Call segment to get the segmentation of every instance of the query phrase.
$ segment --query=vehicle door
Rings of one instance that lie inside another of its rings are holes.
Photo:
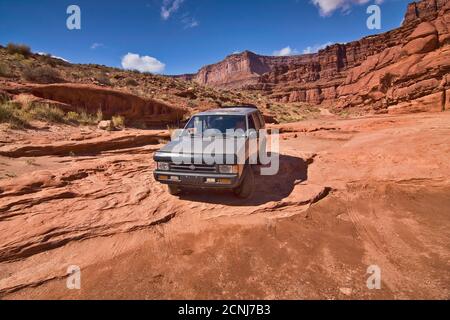
[[[256,113],[252,113],[248,115],[248,127],[247,133],[249,145],[249,156],[252,161],[251,165],[252,164],[256,164],[258,152],[259,137],[259,133],[260,123]]]

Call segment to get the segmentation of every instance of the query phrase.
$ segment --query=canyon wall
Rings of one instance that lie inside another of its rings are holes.
[[[394,105],[408,103],[427,96],[425,105],[435,105],[440,98],[441,90],[440,85],[450,71],[450,3],[446,0],[422,0],[408,5],[403,23],[400,28],[378,35],[366,37],[358,41],[331,45],[315,54],[284,57],[261,56],[248,51],[231,55],[219,63],[204,67],[196,74],[187,77],[203,85],[227,89],[242,89],[258,91],[268,96],[274,101],[287,103],[294,102],[304,102],[312,104],[323,104],[338,108],[359,107],[382,112],[395,109]]]

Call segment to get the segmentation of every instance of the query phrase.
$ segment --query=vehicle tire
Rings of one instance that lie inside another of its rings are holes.
[[[168,185],[168,190],[171,195],[176,196],[181,194],[181,188],[179,186],[173,185]]]
[[[254,176],[252,167],[249,165],[245,167],[244,176],[241,185],[233,190],[234,194],[238,197],[242,199],[246,199],[250,197],[253,193],[254,189]]]

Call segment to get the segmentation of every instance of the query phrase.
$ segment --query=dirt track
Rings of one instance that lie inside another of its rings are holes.
[[[443,113],[345,120],[327,120],[284,125],[280,152],[281,166],[279,174],[273,177],[258,176],[256,193],[252,199],[242,201],[225,192],[190,192],[179,198],[169,196],[164,187],[154,182],[152,154],[158,147],[154,142],[164,136],[160,133],[138,132],[117,133],[113,135],[146,135],[145,143],[119,145],[124,149],[103,148],[113,137],[93,132],[74,138],[75,132],[66,132],[64,137],[59,130],[17,135],[12,141],[5,132],[0,138],[6,140],[0,150],[2,156],[14,151],[14,158],[0,156],[0,174],[7,172],[15,178],[0,179],[0,296],[7,299],[26,298],[144,298],[148,299],[187,298],[373,299],[378,298],[450,299],[450,112]],[[82,268],[82,289],[73,291],[66,289],[66,270],[72,264]],[[366,269],[371,265],[378,265],[382,272],[382,290],[368,290]],[[91,146],[89,154],[67,155],[74,140]],[[31,160],[19,150],[40,150]],[[54,156],[49,145],[57,144],[60,156]]]

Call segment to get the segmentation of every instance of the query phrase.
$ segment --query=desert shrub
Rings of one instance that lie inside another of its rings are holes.
[[[7,65],[6,65],[2,63],[0,63],[0,76],[4,77],[8,77],[12,74],[10,74],[10,70]]]
[[[80,116],[77,112],[71,111],[69,111],[66,115],[66,120],[71,123],[79,123]]]
[[[98,116],[97,114],[91,114],[84,110],[80,113],[80,118],[79,123],[86,125],[94,125],[98,123],[99,121],[97,120]]]
[[[56,67],[58,64],[56,59],[52,58],[53,57],[49,54],[44,54],[46,55],[41,55],[39,56],[39,60],[40,60],[44,63],[52,67]]]
[[[59,108],[48,104],[26,104],[14,103],[10,101],[0,102],[0,123],[8,123],[15,128],[19,128],[30,127],[29,122],[35,120],[44,121],[50,123],[71,124],[94,125],[100,121],[99,118],[102,117],[101,111],[96,114],[90,114],[85,111],[78,112],[70,111],[66,113]],[[118,126],[121,122],[121,119],[117,120]]]
[[[10,54],[19,54],[25,57],[29,57],[32,53],[30,47],[26,45],[22,44],[18,44],[10,43],[7,46],[7,52]]]
[[[146,122],[142,120],[137,120],[139,121],[134,121],[132,124],[132,126],[138,129],[144,129],[142,130],[148,129]]]
[[[6,101],[0,101],[0,123],[7,123],[13,128],[23,128],[27,126],[28,126],[28,122],[20,111],[20,109],[16,104]]]
[[[69,111],[65,116],[65,120],[70,123],[75,124],[92,125],[97,123],[97,117],[94,115],[90,114],[85,111],[77,112],[73,111]]]
[[[32,118],[31,119],[44,121],[52,123],[66,123],[65,113],[60,109],[56,107],[51,106],[47,104],[38,104],[31,107],[28,112],[29,112]]]
[[[131,78],[127,78],[125,81],[126,86],[138,86],[139,84],[135,79]]]
[[[52,67],[63,66],[68,66],[71,64],[59,58],[55,57],[50,54],[42,54],[44,55],[39,55],[39,60],[48,65]]]
[[[112,119],[113,124],[115,128],[123,128],[125,125],[125,118],[122,116],[113,116]]]
[[[103,120],[103,113],[101,109],[98,109],[96,115],[96,121],[99,122]]]
[[[62,81],[59,72],[51,67],[45,66],[36,67],[31,65],[25,67],[22,73],[24,79],[31,82],[47,84],[52,83],[57,83]]]
[[[27,159],[26,162],[27,165],[32,166],[37,166],[36,161],[36,159],[30,158],[32,159]]]
[[[197,103],[191,100],[188,100],[187,103],[187,107],[191,109],[195,108],[196,106],[197,108]]]
[[[384,74],[380,79],[380,91],[386,93],[388,90],[393,85],[395,78],[395,77],[393,74],[388,72],[389,73]]]
[[[95,79],[98,83],[109,86],[111,83],[110,79],[106,73],[100,73],[95,76]]]
[[[71,111],[67,113],[66,117],[65,117],[68,122],[79,124],[88,125],[92,125],[97,123],[97,117],[94,115],[90,114],[84,110],[80,112],[77,112]]]

